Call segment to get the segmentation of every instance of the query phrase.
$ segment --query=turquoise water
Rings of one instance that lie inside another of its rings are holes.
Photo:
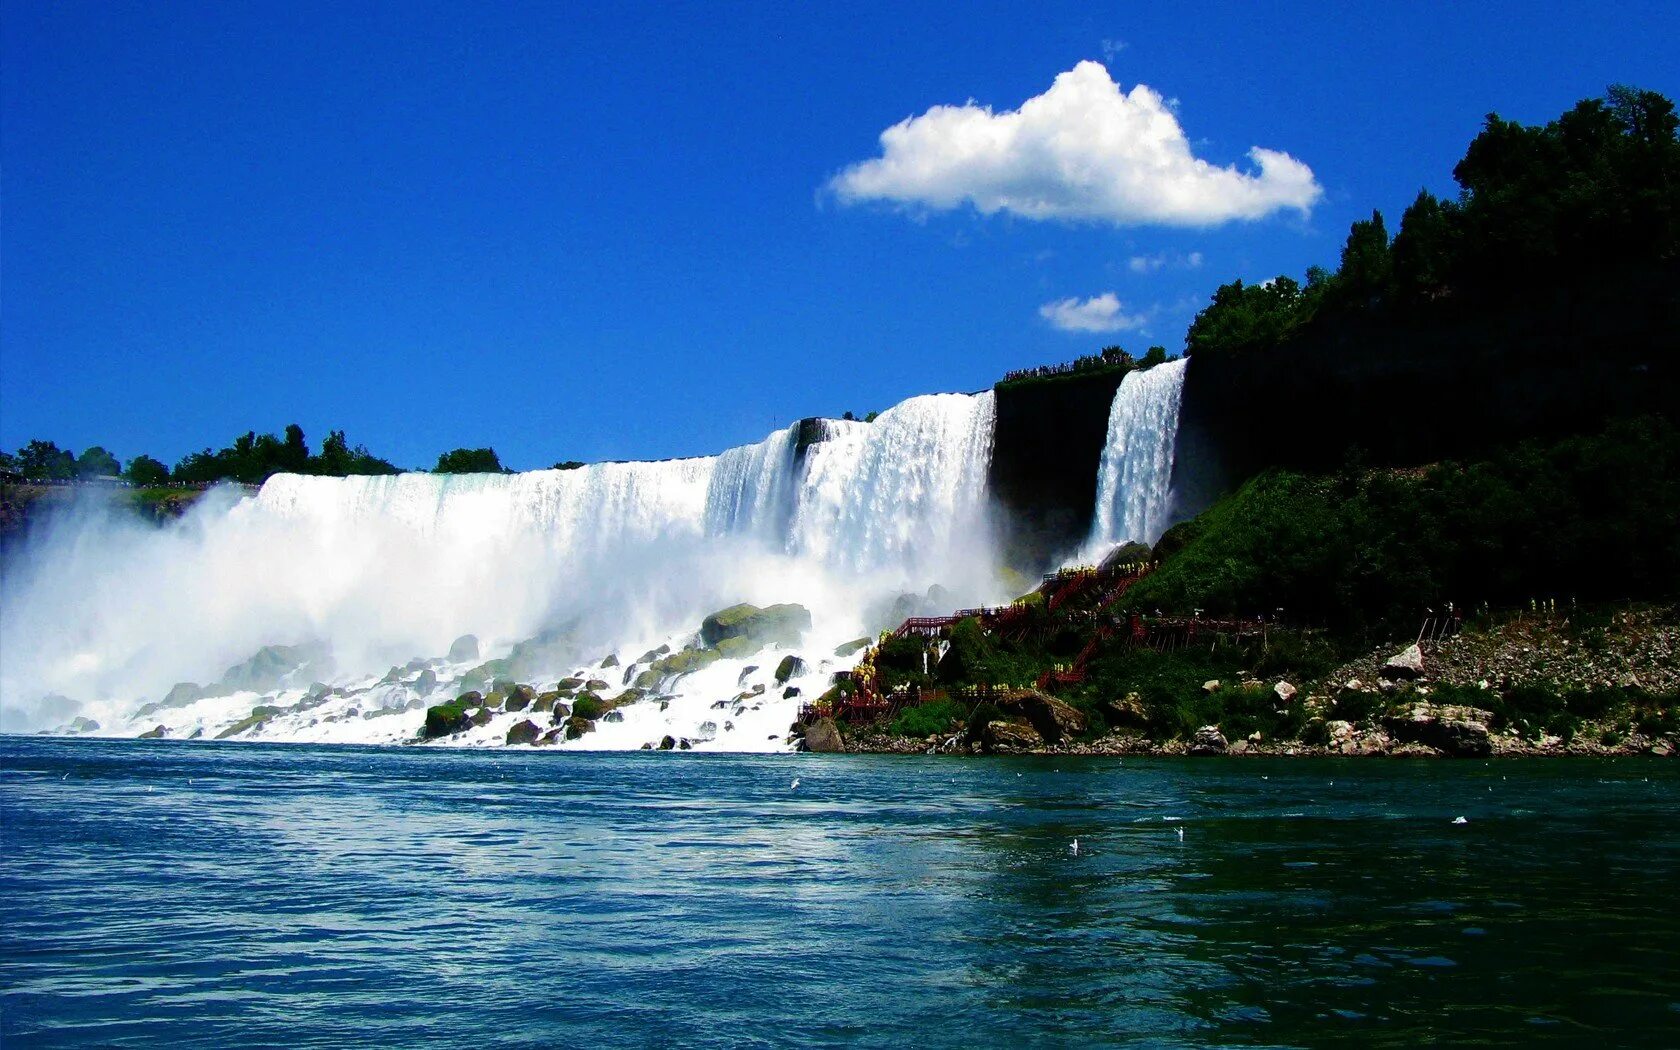
[[[1415,1045],[1430,1040],[1496,1045],[1680,1044],[1680,764],[1665,761],[1109,760],[514,753],[0,738],[0,1034],[5,1046],[448,1046],[1173,1045]]]

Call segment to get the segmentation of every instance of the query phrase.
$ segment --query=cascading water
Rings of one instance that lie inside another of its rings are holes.
[[[826,420],[822,439],[798,453],[798,426],[716,457],[504,475],[275,476],[253,498],[211,493],[182,520],[161,528],[91,505],[54,523],[0,566],[6,643],[0,650],[0,725],[7,729],[51,728],[80,715],[115,736],[161,727],[172,737],[237,731],[241,738],[389,742],[413,738],[425,707],[472,685],[483,661],[519,653],[525,682],[571,675],[608,680],[610,697],[632,681],[645,650],[689,645],[702,616],[733,603],[803,603],[814,620],[802,643],[784,650],[805,659],[808,678],[792,682],[812,694],[841,666],[835,646],[884,626],[873,613],[906,591],[943,583],[959,602],[997,599],[985,483],[994,414],[991,394],[915,397],[867,424]],[[729,749],[780,748],[797,702],[767,680],[782,655],[774,649],[660,683],[661,701],[629,703],[576,746],[636,747],[670,733]],[[242,684],[229,670],[279,646],[325,653],[261,686]],[[467,743],[500,743],[512,713],[459,739]],[[479,639],[474,655],[444,659],[454,640],[470,633]]]
[[[798,426],[775,432],[761,443],[730,449],[718,458],[707,495],[705,509],[705,531],[712,536],[749,536],[777,546],[785,542],[787,525],[792,513],[795,485],[795,443]]]
[[[1153,544],[1171,523],[1173,509],[1171,487],[1179,416],[1187,359],[1179,359],[1125,374],[1111,405],[1107,440],[1099,470],[1095,520],[1083,555],[1087,560],[1097,557],[1114,544],[1132,540]]]
[[[995,412],[994,394],[988,392],[976,395],[943,394],[912,398],[882,413],[872,424],[840,424],[832,428],[829,439],[810,448],[792,528],[791,550],[838,569],[895,575],[901,586],[931,575],[953,575],[961,567],[973,568],[974,553],[991,549],[985,481],[990,460]]]

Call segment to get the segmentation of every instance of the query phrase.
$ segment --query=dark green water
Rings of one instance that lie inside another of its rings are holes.
[[[1212,1045],[1680,1045],[1680,764],[1656,760],[1461,763],[1381,760],[940,760],[837,756],[500,753],[0,738],[0,1034],[5,1046],[407,1046]]]

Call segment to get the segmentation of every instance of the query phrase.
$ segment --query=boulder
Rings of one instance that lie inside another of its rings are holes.
[[[1103,706],[1104,712],[1110,723],[1116,727],[1141,728],[1148,724],[1148,714],[1138,693],[1130,692],[1123,697],[1108,701]]]
[[[670,751],[676,748],[677,742],[675,738],[669,735],[665,735],[661,740],[658,745],[657,749],[663,751]]]
[[[530,709],[532,713],[548,713],[553,711],[556,703],[561,698],[559,693],[551,691],[538,695],[533,702]]]
[[[460,663],[479,659],[480,653],[479,642],[475,635],[468,634],[459,637],[452,643],[448,651],[447,661],[454,663]]]
[[[1293,699],[1297,693],[1297,688],[1287,681],[1279,681],[1273,686],[1273,691],[1279,701],[1286,703]]]
[[[982,736],[982,741],[986,750],[996,752],[1029,751],[1042,747],[1045,741],[1038,731],[1031,725],[1017,722],[999,720],[986,722]]]
[[[481,727],[489,723],[493,718],[493,714],[491,710],[487,708],[480,708],[470,716],[469,721],[473,727]]]
[[[806,670],[806,663],[799,657],[791,654],[784,657],[777,666],[774,677],[776,685],[784,685],[792,678],[804,674]]]
[[[166,726],[160,724],[148,731],[139,734],[139,739],[160,739],[165,738],[168,734],[168,730]]]
[[[564,732],[563,728],[557,727],[546,730],[543,734],[536,742],[536,746],[556,746],[560,741]]]
[[[510,745],[521,744],[535,744],[541,736],[543,731],[535,722],[527,719],[519,722],[510,727],[506,736],[506,743]]]
[[[783,691],[782,696],[785,700],[797,697],[802,694],[802,690],[798,687],[792,686],[788,686]]]
[[[556,691],[565,694],[570,694],[575,692],[584,685],[584,679],[576,677],[568,677],[562,679],[557,683]]]
[[[758,665],[745,665],[738,676],[737,683],[738,686],[744,686],[751,675],[759,669]]]
[[[1228,749],[1228,742],[1216,725],[1207,725],[1197,729],[1192,739],[1188,754],[1195,756],[1223,755]]]
[[[606,681],[599,678],[586,680],[585,687],[588,691],[597,693],[609,690],[612,686]]]
[[[413,687],[420,696],[427,696],[435,690],[438,684],[438,678],[434,670],[429,668],[422,670]]]
[[[536,699],[536,690],[530,685],[515,685],[507,694],[504,703],[504,709],[509,712],[516,712],[524,710],[531,706]]]
[[[556,700],[552,706],[553,723],[557,725],[563,724],[573,714],[571,706],[562,701]]]
[[[1424,662],[1421,650],[1416,643],[1390,657],[1382,667],[1382,677],[1395,681],[1419,678],[1424,672]]]
[[[805,727],[805,733],[800,749],[808,752],[825,753],[839,753],[845,750],[843,739],[833,718],[823,717]]]
[[[620,711],[615,709],[609,711],[602,717],[601,721],[611,724],[620,723],[624,722],[624,714]]]
[[[602,660],[599,666],[603,669],[615,668],[620,666],[620,661],[616,654],[610,654]]]
[[[1203,683],[1201,687],[1202,691],[1210,695],[1217,692],[1222,688],[1222,684],[1220,680],[1210,680]]]
[[[221,677],[221,683],[235,690],[267,691],[277,688],[288,675],[319,658],[319,647],[271,645],[262,648],[245,661],[228,668]]]
[[[566,720],[564,727],[564,735],[567,740],[575,740],[595,730],[595,724],[592,720],[574,715]]]
[[[841,658],[848,658],[866,647],[871,643],[869,638],[863,637],[842,644],[834,649],[834,656]]]
[[[1425,745],[1455,757],[1484,757],[1493,753],[1488,727],[1492,717],[1490,712],[1467,707],[1421,703],[1402,713],[1384,717],[1381,722],[1389,735],[1398,741]]]
[[[763,608],[743,603],[711,614],[704,619],[701,626],[701,639],[706,646],[716,647],[729,639],[746,639],[761,645],[785,644],[796,645],[802,636],[811,626],[811,615],[803,606],[795,604],[778,604]]]
[[[99,721],[80,716],[76,716],[69,724],[70,731],[78,733],[94,732],[101,728]]]
[[[1086,732],[1087,722],[1085,715],[1065,702],[1036,689],[1021,689],[1008,694],[996,702],[999,709],[1022,716],[1045,742],[1057,743]]]
[[[671,651],[669,645],[663,644],[642,654],[634,663],[639,664],[648,664],[670,653]]]

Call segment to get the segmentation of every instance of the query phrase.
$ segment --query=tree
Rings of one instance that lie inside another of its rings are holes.
[[[1343,248],[1335,283],[1338,301],[1348,306],[1361,309],[1375,305],[1385,295],[1392,277],[1392,264],[1388,234],[1380,211],[1373,211],[1371,219],[1353,223]]]
[[[550,469],[557,470],[568,470],[579,469],[587,465],[581,461],[569,460],[555,463]]]
[[[294,422],[285,428],[283,441],[280,448],[276,464],[279,470],[290,473],[304,473],[308,469],[310,454],[302,428]]]
[[[121,464],[112,454],[101,446],[96,445],[85,450],[77,460],[76,467],[77,476],[83,479],[118,476],[121,472]]]
[[[168,468],[162,463],[151,456],[142,454],[130,460],[124,473],[125,478],[133,484],[144,486],[165,484],[169,478]]]
[[[474,449],[458,448],[440,455],[434,472],[453,474],[482,473],[505,473],[493,448],[480,448]]]
[[[1402,299],[1415,302],[1437,298],[1448,290],[1455,249],[1454,210],[1450,204],[1444,204],[1425,188],[1403,214],[1400,229],[1392,244],[1392,260],[1394,284]]]
[[[1169,359],[1166,349],[1162,346],[1150,346],[1139,363],[1141,367],[1146,368],[1164,363]]]
[[[1186,335],[1186,354],[1235,352],[1275,346],[1296,329],[1309,315],[1304,310],[1300,284],[1291,278],[1281,275],[1271,281],[1247,286],[1239,279],[1217,289],[1209,306],[1196,315]]]
[[[33,440],[18,451],[16,458],[18,472],[31,479],[44,480],[72,480],[77,474],[75,457],[68,451],[59,449],[54,442]]]

